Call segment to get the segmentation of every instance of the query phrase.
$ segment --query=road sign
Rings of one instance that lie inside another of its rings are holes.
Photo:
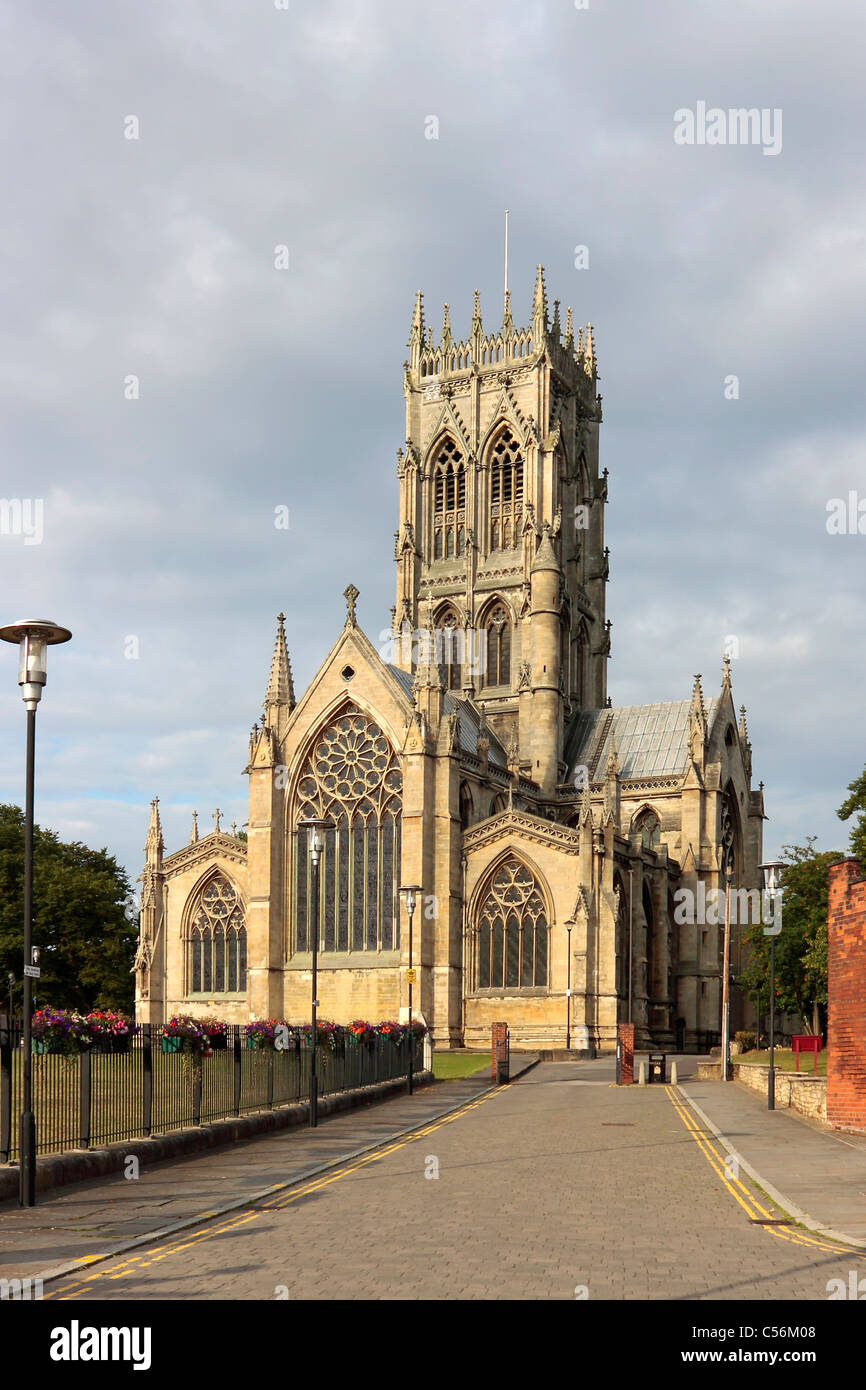
[[[417,972],[415,968],[407,968],[406,973],[406,979],[408,984],[415,984],[417,981]]]
[[[24,965],[24,975],[28,977],[36,979],[40,978],[40,967],[33,965]]]

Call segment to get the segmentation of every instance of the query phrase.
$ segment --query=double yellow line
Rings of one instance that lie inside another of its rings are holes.
[[[666,1091],[671,1102],[686,1128],[723,1184],[752,1220],[756,1222],[772,1222],[778,1218],[761,1204],[754,1195],[726,1166],[716,1136],[700,1126],[694,1113],[672,1086],[667,1086]],[[762,1228],[783,1240],[837,1254],[850,1253],[850,1247],[801,1231],[769,1224]]]
[[[203,1230],[193,1231],[171,1244],[143,1250],[141,1254],[132,1256],[120,1265],[97,1270],[73,1285],[59,1288],[54,1293],[45,1293],[44,1299],[71,1300],[88,1291],[100,1279],[118,1280],[148,1268],[213,1238],[254,1222],[267,1212],[282,1209],[392,1154],[470,1113],[508,1088],[500,1087],[468,1103],[459,1109],[421,1128],[410,1132],[398,1140],[364,1155],[349,1163],[316,1176],[272,1200],[258,1201],[253,1209],[234,1214],[219,1225],[209,1225]],[[80,1262],[85,1264],[93,1260],[92,1256]]]

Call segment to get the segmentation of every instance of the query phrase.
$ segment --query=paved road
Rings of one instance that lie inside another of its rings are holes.
[[[827,1299],[827,1280],[866,1276],[866,1258],[789,1226],[758,1226],[754,1221],[782,1219],[758,1190],[725,1178],[724,1154],[707,1140],[691,1111],[666,1087],[616,1089],[602,1064],[544,1064],[510,1086],[471,1101],[455,1116],[431,1123],[421,1134],[172,1239],[98,1265],[89,1276],[76,1275],[45,1287],[45,1298],[82,1300],[193,1299],[575,1299]]]

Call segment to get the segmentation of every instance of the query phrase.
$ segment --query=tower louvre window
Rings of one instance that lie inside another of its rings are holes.
[[[523,462],[518,444],[510,430],[504,430],[497,438],[489,454],[490,482],[490,550],[501,550],[512,549],[519,541],[524,489]]]
[[[484,684],[490,686],[511,685],[511,626],[507,611],[501,603],[493,608],[484,623],[485,639],[485,656],[483,672]]]
[[[461,691],[462,685],[464,634],[458,623],[457,616],[451,611],[447,611],[436,620],[436,644],[438,648],[436,658],[445,688],[450,691]]]
[[[454,441],[449,438],[444,441],[436,457],[433,467],[433,493],[434,505],[433,528],[433,559],[439,559],[464,554],[465,544],[466,472],[463,459]]]

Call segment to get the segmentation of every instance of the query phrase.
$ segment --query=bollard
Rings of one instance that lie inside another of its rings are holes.
[[[671,1067],[671,1073],[670,1084],[675,1087],[678,1083],[677,1064],[675,1060]]]
[[[647,1082],[646,1063],[641,1061],[639,1069],[639,1086],[646,1086]]]

